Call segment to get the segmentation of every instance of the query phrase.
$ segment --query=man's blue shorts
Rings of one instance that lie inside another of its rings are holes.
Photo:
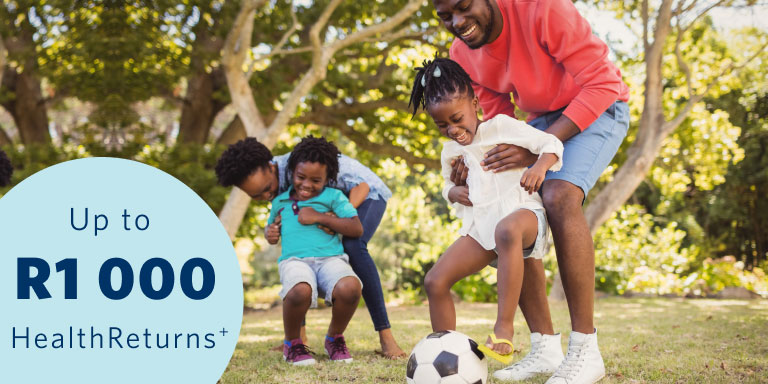
[[[627,133],[629,122],[629,112],[628,105],[621,101],[616,101],[595,121],[583,131],[564,142],[563,165],[560,171],[554,172],[548,171],[545,180],[559,179],[567,181],[581,188],[585,197],[616,154]],[[527,123],[540,130],[545,130],[561,116],[563,110],[558,110],[538,117]]]

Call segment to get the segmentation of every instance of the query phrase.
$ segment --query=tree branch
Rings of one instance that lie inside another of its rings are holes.
[[[320,16],[315,24],[311,27],[309,35],[311,44],[315,53],[315,57],[320,61],[323,46],[320,37],[320,33],[326,26],[330,17],[337,7],[341,4],[342,0],[331,0],[331,1]]]
[[[404,148],[387,142],[380,143],[372,142],[365,133],[359,132],[347,124],[347,120],[355,118],[365,113],[374,111],[380,108],[387,108],[397,110],[403,110],[407,108],[407,104],[401,101],[392,99],[380,99],[375,101],[338,105],[329,107],[319,103],[313,103],[311,111],[304,114],[295,121],[299,123],[320,125],[338,129],[343,135],[351,140],[362,149],[377,154],[381,154],[404,159],[409,165],[422,164],[431,169],[440,169],[441,165],[438,159],[423,158],[415,155]]]
[[[690,29],[694,25],[696,21],[702,17],[714,8],[719,6],[725,3],[725,0],[719,0],[719,1],[709,6],[702,11],[694,17],[694,19],[690,22],[684,28],[680,28],[682,20],[681,19],[681,15],[677,15],[678,23],[678,29],[680,32],[680,34],[684,33]]]
[[[387,143],[375,143],[370,140],[367,135],[357,131],[352,127],[342,123],[341,125],[335,126],[343,135],[353,141],[359,147],[369,152],[381,155],[386,155],[393,158],[399,157],[406,161],[410,166],[417,164],[421,164],[433,170],[441,170],[441,160],[435,159],[423,158],[415,155],[402,147]]]
[[[234,106],[244,123],[245,129],[249,136],[256,136],[265,129],[265,125],[253,98],[253,94],[242,67],[245,61],[246,55],[250,50],[253,26],[256,9],[263,4],[266,0],[244,1],[231,30],[227,36],[222,54],[222,64],[224,68],[228,85]]]
[[[649,22],[649,9],[648,0],[643,0],[642,5],[642,11],[643,33],[643,42],[644,52],[647,52],[649,49],[648,32]]]
[[[680,29],[678,23],[678,32],[676,38],[674,49],[675,54],[677,61],[679,67],[684,74],[686,82],[686,85],[689,97],[693,96],[692,81],[691,76],[690,69],[687,63],[683,57],[680,50],[680,46],[682,41],[683,33]]]
[[[698,0],[694,0],[689,4],[685,7],[685,0],[682,0],[679,4],[674,14],[676,16],[677,16],[681,15],[690,11],[695,7],[698,2]]]
[[[395,32],[391,33],[384,34],[376,38],[367,38],[362,40],[361,42],[373,43],[377,43],[382,42],[391,43],[398,40],[405,39],[413,39],[420,40],[424,41],[426,36],[430,35],[439,29],[436,27],[429,28],[423,31],[413,31],[410,26],[406,26]]]
[[[360,30],[341,40],[338,40],[331,44],[331,48],[334,52],[338,50],[361,41],[372,36],[391,30],[402,22],[416,12],[423,2],[422,0],[410,0],[403,8],[394,15],[383,22]]]
[[[256,67],[256,64],[262,61],[278,55],[283,55],[297,53],[301,51],[305,52],[312,49],[302,50],[300,47],[299,49],[283,50],[283,48],[290,38],[301,26],[296,15],[294,8],[291,3],[290,12],[292,24],[288,31],[284,34],[278,42],[268,54],[260,55],[254,58],[254,62],[248,71],[246,76],[249,80]]]
[[[365,112],[370,112],[382,107],[393,108],[403,108],[403,103],[396,100],[389,100],[382,99],[364,103],[347,104],[341,107],[328,107],[318,103],[314,104],[311,111],[294,120],[295,122],[305,124],[313,124],[337,129],[346,137],[362,149],[375,154],[401,158],[410,165],[421,164],[431,169],[440,169],[441,165],[438,159],[423,158],[415,155],[404,148],[387,142],[378,143],[370,140],[367,134],[358,131],[347,124],[347,120],[355,117]]]
[[[278,135],[294,115],[303,97],[307,95],[314,86],[326,76],[328,63],[339,50],[356,43],[366,38],[392,29],[403,22],[414,13],[421,5],[423,0],[411,0],[394,15],[383,22],[360,30],[342,39],[336,40],[329,44],[323,45],[319,37],[320,30],[324,28],[330,15],[342,0],[333,0],[310,30],[310,38],[313,48],[312,66],[304,75],[286,100],[283,108],[270,125],[265,135],[260,140],[269,146],[275,143]]]
[[[2,84],[2,81],[4,70],[6,63],[6,51],[2,36],[0,36],[0,84]]]

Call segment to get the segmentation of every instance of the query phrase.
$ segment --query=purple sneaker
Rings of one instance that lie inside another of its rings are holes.
[[[316,363],[315,359],[311,355],[309,348],[303,344],[301,339],[295,339],[289,342],[284,340],[283,351],[283,356],[285,361],[294,365],[312,365]]]
[[[332,337],[326,335],[325,345],[325,349],[329,356],[332,361],[349,363],[353,361],[345,342],[343,335],[339,334]]]

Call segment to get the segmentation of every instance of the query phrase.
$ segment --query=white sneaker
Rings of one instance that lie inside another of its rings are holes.
[[[585,334],[573,331],[570,336],[568,350],[565,359],[546,383],[547,384],[589,384],[596,383],[605,376],[605,370],[604,363],[598,348],[597,337],[596,331],[591,334]]]
[[[507,381],[525,380],[540,374],[552,374],[564,359],[561,343],[561,336],[559,333],[555,335],[543,335],[540,333],[533,333],[530,335],[531,341],[531,350],[523,359],[503,369],[494,372],[493,376],[497,379]]]

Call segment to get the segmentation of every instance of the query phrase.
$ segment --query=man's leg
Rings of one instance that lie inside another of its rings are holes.
[[[546,292],[546,278],[544,266],[540,259],[530,258],[524,259],[524,269],[523,284],[519,301],[519,305],[531,333],[538,333],[546,335],[553,335],[554,333]]]
[[[582,333],[593,333],[594,289],[595,264],[594,247],[590,231],[582,210],[583,192],[581,188],[567,181],[554,179],[545,181],[543,188],[543,200],[550,226],[552,231],[559,268],[568,305],[573,330]]]
[[[593,322],[594,300],[594,247],[589,229],[581,208],[584,195],[581,188],[567,181],[554,179],[545,181],[543,188],[543,199],[553,234],[560,273],[568,304],[573,331],[570,334],[567,353],[564,360],[546,384],[595,383],[605,376],[605,366],[598,346],[597,337]]]

